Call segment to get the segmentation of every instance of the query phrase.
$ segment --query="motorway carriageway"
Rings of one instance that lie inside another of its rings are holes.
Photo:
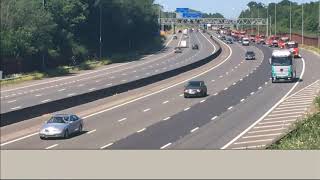
[[[86,133],[67,140],[54,140],[42,141],[35,135],[1,146],[2,149],[220,149],[255,121],[288,92],[294,84],[290,83],[283,83],[271,84],[270,79],[270,68],[268,60],[271,50],[265,47],[259,47],[260,49],[253,47],[243,47],[238,44],[232,44],[230,48],[230,54],[223,54],[210,64],[213,68],[204,70],[199,70],[198,75],[191,75],[196,79],[203,80],[207,83],[209,96],[205,98],[184,99],[182,96],[184,83],[176,82],[176,85],[168,89],[110,110],[102,111],[85,117],[85,127]],[[320,78],[319,73],[315,73],[320,66],[319,58],[311,53],[302,50],[303,56],[306,62],[304,76],[292,93],[310,84],[315,80]],[[257,55],[257,61],[244,61],[244,53],[246,49],[254,50]],[[298,64],[297,71],[298,75],[302,75],[302,59],[297,59]],[[199,36],[200,42],[208,43],[204,46],[211,46],[204,37]],[[228,52],[228,47],[224,44],[224,52]]]
[[[93,91],[105,88],[135,80],[150,76],[186,65],[196,61],[204,57],[208,56],[208,53],[203,53],[203,50],[197,51],[190,49],[192,48],[184,49],[184,53],[178,54],[174,53],[173,48],[177,46],[180,41],[184,39],[181,34],[177,40],[170,39],[167,43],[167,45],[160,53],[143,58],[143,60],[109,66],[105,68],[77,75],[77,76],[66,77],[53,80],[42,81],[41,83],[33,82],[32,84],[28,85],[19,86],[15,88],[3,88],[1,91],[1,113],[8,112],[44,103]],[[195,43],[199,44],[199,39],[192,32],[186,40],[191,42],[191,44]]]
[[[206,98],[196,99],[184,99],[181,95],[183,92],[183,86],[186,82],[181,83],[177,82],[173,82],[174,86],[168,89],[125,105],[119,107],[111,110],[89,116],[85,120],[85,130],[89,133],[78,136],[68,140],[41,141],[37,135],[20,141],[8,144],[2,146],[2,148],[17,149],[42,149],[54,145],[53,143],[60,142],[53,148],[63,148],[70,149],[74,148],[97,149],[103,146],[107,142],[112,142],[128,136],[136,132],[143,132],[145,128],[160,121],[164,121],[169,120],[171,116],[181,111],[188,111],[190,107],[198,103],[204,103]],[[246,77],[247,73],[255,70],[261,63],[264,55],[255,47],[249,47],[247,48],[256,51],[258,60],[248,62],[244,60],[245,49],[234,43],[230,49],[226,45],[222,46],[227,54],[224,54],[213,62],[207,70],[199,69],[195,76],[194,73],[190,78],[205,80],[208,86],[208,93],[212,96],[217,96],[220,91],[226,91],[228,87],[233,86],[239,81],[240,77]],[[215,49],[214,45],[207,35],[203,35],[197,32],[196,37],[201,41],[200,49],[208,52],[206,56]],[[83,144],[76,141],[87,141],[87,138],[92,139]],[[64,142],[65,145],[59,144]],[[232,54],[229,53],[232,49]]]

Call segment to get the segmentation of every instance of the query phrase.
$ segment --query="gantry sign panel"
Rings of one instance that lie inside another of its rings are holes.
[[[218,25],[228,26],[235,25],[267,25],[267,19],[263,18],[241,18],[235,19],[215,18],[199,18],[195,19],[189,18],[160,18],[160,23],[166,25],[173,25],[171,24],[180,25],[186,24],[189,25],[201,25],[205,24]]]

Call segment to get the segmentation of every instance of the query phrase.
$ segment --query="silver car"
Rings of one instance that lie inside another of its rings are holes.
[[[47,121],[45,123],[39,131],[40,139],[44,139],[50,137],[56,137],[69,138],[71,134],[76,133],[81,133],[83,129],[83,120],[77,116],[72,114],[58,114],[53,116]]]

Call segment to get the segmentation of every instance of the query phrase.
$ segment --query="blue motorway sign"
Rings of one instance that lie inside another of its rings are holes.
[[[201,18],[202,16],[202,14],[198,12],[185,12],[187,13],[183,13],[182,16],[184,18]]]
[[[181,13],[189,12],[189,8],[176,8],[176,12]]]

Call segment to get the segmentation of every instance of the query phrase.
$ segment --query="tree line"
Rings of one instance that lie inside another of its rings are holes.
[[[29,71],[69,64],[75,61],[80,62],[89,58],[95,58],[99,57],[100,47],[100,39],[102,47],[102,56],[106,57],[114,53],[118,53],[138,50],[147,47],[156,42],[160,41],[158,19],[159,5],[155,4],[153,0],[49,0],[0,0],[1,6],[0,12],[1,18],[0,47],[1,61],[1,70],[5,71],[10,66],[18,66],[21,71]]]
[[[260,2],[259,3],[252,1],[247,4],[248,9],[242,11],[239,18],[256,18],[258,17],[263,18],[267,18],[267,15],[269,15],[269,21],[271,24],[271,31],[273,35],[275,32],[275,27],[274,25],[276,20],[276,29],[277,33],[288,33],[290,26],[290,7],[291,5],[292,28],[292,32],[301,34],[302,28],[302,5],[303,9],[304,33],[308,35],[315,36],[319,35],[319,1],[312,2],[300,4],[287,0],[283,0],[278,3],[271,3],[267,5]],[[244,28],[250,28],[249,26]]]

